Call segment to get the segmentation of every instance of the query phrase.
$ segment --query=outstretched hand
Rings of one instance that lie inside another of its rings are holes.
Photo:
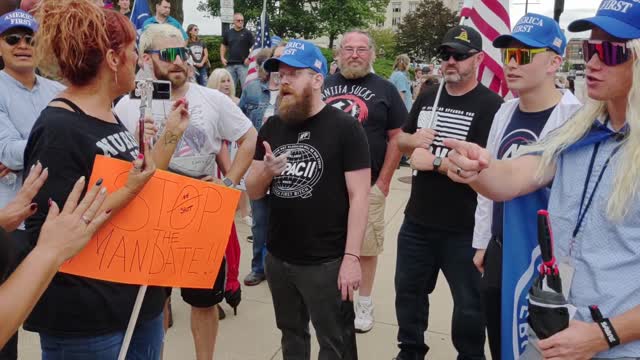
[[[265,154],[263,159],[266,171],[273,177],[280,175],[286,168],[287,163],[287,159],[289,155],[289,152],[286,152],[276,157],[274,155],[271,148],[270,144],[266,141],[264,141],[263,144],[265,148]]]
[[[485,149],[476,144],[448,138],[444,140],[444,145],[452,149],[447,156],[450,162],[449,170],[447,175],[454,181],[467,184],[476,180],[481,171],[489,167],[491,160],[491,154]]]
[[[39,191],[45,182],[48,176],[48,169],[43,169],[42,163],[38,163],[32,167],[22,187],[13,200],[0,210],[0,225],[5,231],[9,232],[13,231],[25,220],[37,211],[37,204],[32,202],[34,197]]]

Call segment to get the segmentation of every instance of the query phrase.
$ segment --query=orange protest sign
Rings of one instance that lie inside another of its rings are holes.
[[[60,268],[61,272],[97,279],[130,284],[201,288],[212,288],[224,255],[240,193],[236,190],[158,170],[141,191],[129,204],[110,219],[94,236],[84,249]],[[119,189],[125,184],[131,163],[97,155],[89,184],[94,184],[99,178],[103,178],[103,184],[110,192]]]

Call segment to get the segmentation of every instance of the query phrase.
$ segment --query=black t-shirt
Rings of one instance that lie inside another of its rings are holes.
[[[49,197],[62,207],[79,176],[90,177],[96,155],[100,154],[127,161],[133,161],[138,152],[137,141],[122,124],[108,123],[87,115],[55,107],[46,107],[35,123],[26,145],[24,163],[27,170],[39,160],[49,171],[48,179],[34,199],[38,206],[38,211],[25,222],[26,228],[34,245],[47,213]],[[25,329],[55,336],[96,336],[126,329],[138,291],[139,286],[122,284],[86,278],[62,273],[57,273],[24,325]],[[141,310],[139,321],[145,321],[160,315],[167,295],[163,288],[149,286]]]
[[[346,243],[349,201],[345,177],[345,172],[368,168],[370,163],[366,135],[359,123],[352,117],[330,106],[325,106],[319,113],[313,116],[300,125],[287,125],[277,115],[270,117],[260,130],[254,159],[262,161],[264,157],[264,147],[260,145],[266,140],[270,144],[275,157],[289,150],[287,169],[281,175],[274,178],[271,185],[269,198],[270,210],[267,247],[269,252],[281,260],[296,264],[318,264],[343,256]]]
[[[372,185],[376,182],[384,162],[388,140],[387,131],[402,127],[407,118],[407,110],[397,90],[393,84],[377,75],[371,73],[362,78],[352,80],[346,79],[342,74],[335,74],[325,79],[323,94],[323,99],[326,103],[355,117],[363,126],[367,135],[371,160],[371,167]]]
[[[497,159],[508,159],[514,157],[521,146],[537,142],[542,131],[549,117],[555,108],[555,106],[539,112],[522,112],[519,107],[515,110],[502,138],[496,155]],[[503,212],[504,202],[493,202],[492,235],[502,237],[503,231]]]
[[[477,203],[477,195],[469,186],[452,181],[447,176],[436,171],[414,171],[410,198],[404,214],[408,219],[421,225],[455,231],[473,231],[475,210]],[[446,157],[450,149],[443,146],[443,138],[451,138],[473,142],[485,147],[489,131],[495,114],[503,101],[501,97],[481,84],[463,96],[451,96],[443,89],[437,111],[435,130],[439,133],[432,146],[432,153],[437,156]],[[404,132],[412,134],[419,128],[425,127],[430,117],[437,91],[436,87],[430,87],[420,94],[414,103],[407,122],[403,128]]]
[[[189,41],[187,45],[193,58],[194,62],[199,63],[203,60],[204,55],[204,51],[206,47],[205,43],[203,41],[199,40],[197,41]]]
[[[254,40],[253,34],[245,28],[239,31],[235,30],[233,27],[223,34],[222,44],[228,48],[227,55],[228,64],[231,65],[238,64],[242,64],[248,56],[251,48],[253,46]]]

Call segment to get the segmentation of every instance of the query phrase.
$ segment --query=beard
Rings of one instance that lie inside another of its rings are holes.
[[[277,113],[284,123],[290,125],[297,125],[303,123],[309,116],[311,112],[313,93],[311,84],[307,85],[300,94],[296,94],[288,85],[283,85],[280,91],[281,97]]]
[[[164,72],[162,69],[162,65],[154,60],[153,63],[153,71],[156,79],[159,80],[171,81],[172,89],[176,89],[182,87],[188,80],[188,73],[185,65],[181,66],[174,64],[170,64]]]
[[[352,62],[351,64],[339,60],[338,64],[341,74],[347,79],[357,79],[362,78],[369,74],[371,70],[371,63],[365,61],[363,65],[363,63]]]

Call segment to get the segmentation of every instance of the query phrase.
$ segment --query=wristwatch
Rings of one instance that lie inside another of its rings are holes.
[[[226,177],[225,177],[222,181],[225,186],[232,188],[236,187],[235,186],[232,180]]]
[[[434,158],[433,165],[433,170],[437,172],[442,163],[442,157],[438,156]]]

